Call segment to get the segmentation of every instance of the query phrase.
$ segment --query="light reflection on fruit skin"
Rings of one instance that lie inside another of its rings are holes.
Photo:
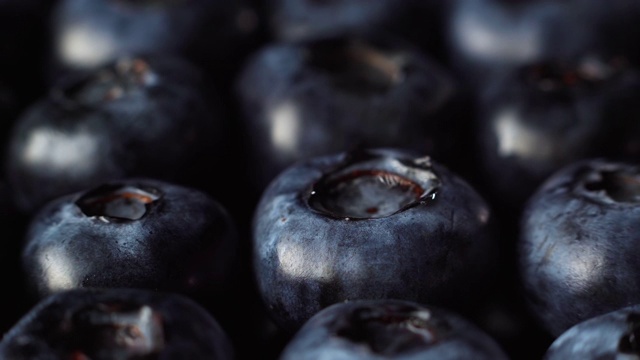
[[[301,130],[300,128],[301,122],[299,118],[301,116],[298,111],[296,105],[292,102],[286,102],[274,106],[267,117],[270,123],[271,131],[270,130],[271,143],[273,143],[277,153],[284,157],[288,158],[287,163],[293,162],[295,159],[301,146],[298,142],[301,138],[299,134]],[[304,130],[308,132],[309,128]]]
[[[62,30],[55,48],[60,52],[56,55],[61,59],[61,61],[69,66],[79,69],[87,69],[99,66],[116,57],[117,47],[117,41],[109,34],[89,24],[78,22]]]
[[[81,127],[75,131],[69,131],[65,132],[52,128],[48,128],[43,126],[35,129],[29,133],[21,155],[26,165],[44,173],[54,172],[59,173],[71,172],[80,175],[87,173],[91,173],[94,169],[100,146],[100,142],[96,135],[88,131],[84,131]]]
[[[553,156],[556,152],[554,146],[560,146],[554,140],[541,130],[522,122],[519,118],[516,110],[512,109],[504,109],[501,113],[495,115],[494,131],[497,139],[497,153],[502,157],[507,157],[512,156],[527,161],[543,161]]]
[[[45,249],[38,254],[38,266],[42,269],[44,281],[47,283],[52,293],[74,288],[74,287],[77,282],[75,270],[77,266],[73,261],[71,257],[61,248],[52,246]]]

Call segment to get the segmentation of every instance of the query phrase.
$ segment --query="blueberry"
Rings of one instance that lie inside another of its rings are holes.
[[[537,319],[550,334],[557,336],[570,327],[589,318],[626,306],[640,303],[640,286],[637,280],[640,270],[636,257],[637,249],[637,234],[640,229],[640,168],[634,163],[624,163],[601,159],[588,159],[571,164],[554,173],[529,200],[522,216],[518,246],[521,279],[530,308]]]
[[[416,43],[427,46],[432,44],[431,49],[435,49],[441,34],[441,27],[439,21],[446,5],[439,1],[427,0],[420,1],[406,0],[381,0],[374,2],[359,0],[328,1],[324,0],[266,0],[268,24],[268,30],[274,40],[279,41],[301,41],[331,37],[345,33],[356,34],[380,29],[400,35]]]
[[[322,310],[309,319],[288,343],[280,356],[280,360],[329,358],[338,360],[349,359],[488,359],[496,360],[508,358],[497,342],[468,320],[448,310],[421,305],[413,302],[390,299],[384,300],[357,300],[334,304]]]
[[[622,58],[607,59],[595,57],[585,57],[571,62],[553,61],[542,61],[515,68],[506,73],[484,91],[479,99],[477,118],[479,157],[485,182],[493,197],[517,212],[541,183],[556,170],[575,161],[590,157],[603,156],[631,159],[637,159],[640,149],[637,139],[638,130],[633,119],[639,108],[636,104],[640,98],[640,73]]]
[[[614,359],[632,359],[640,356],[640,305],[634,305],[615,310],[583,321],[573,326],[561,334],[551,345],[544,356],[544,360],[577,359],[592,360],[609,358]]]
[[[133,178],[109,182],[91,189],[60,197],[50,202],[34,215],[28,227],[22,254],[22,263],[31,290],[39,298],[68,289],[119,287],[145,288],[184,293],[199,299],[214,298],[229,289],[234,271],[237,249],[237,230],[234,222],[222,205],[202,191],[152,179]]]
[[[278,173],[297,160],[328,153],[351,150],[356,147],[387,146],[406,146],[439,158],[454,153],[464,130],[462,118],[456,116],[454,105],[458,100],[455,82],[445,69],[429,57],[399,38],[378,33],[358,36],[340,35],[328,39],[291,43],[271,43],[253,56],[238,79],[237,90],[244,121],[245,146],[253,166],[250,170],[259,191]]]
[[[53,295],[42,300],[33,308],[5,335],[0,343],[0,355],[3,359],[30,360],[61,359],[93,359],[97,360],[116,359],[234,359],[234,349],[227,335],[215,318],[197,303],[179,294],[137,289],[75,289]]]
[[[462,311],[473,302],[476,306],[484,300],[474,291],[493,273],[497,251],[493,230],[492,212],[481,196],[464,180],[428,157],[400,149],[378,148],[313,157],[290,166],[273,180],[262,195],[255,212],[253,226],[253,261],[258,288],[267,310],[277,324],[286,331],[297,329],[316,312],[334,303],[364,298],[375,299],[395,298],[443,305]]]
[[[61,74],[77,70],[89,70],[106,65],[123,56],[134,56],[138,54],[163,54],[185,57],[218,78],[223,78],[228,71],[233,71],[236,62],[242,58],[253,40],[253,32],[257,26],[256,16],[243,0],[61,0],[56,3],[51,19],[50,57],[51,77],[54,81]]]
[[[227,114],[214,95],[204,90],[200,70],[182,59],[165,55],[161,57],[141,56],[125,57],[96,71],[75,74],[54,87],[48,96],[33,104],[16,122],[7,145],[6,177],[15,194],[16,202],[23,211],[31,213],[48,201],[62,195],[92,187],[102,182],[130,176],[153,177],[201,188],[212,187],[219,176],[208,170],[204,163],[215,166],[218,151],[224,148],[227,136]]]
[[[592,20],[583,1],[526,0],[455,0],[449,7],[446,23],[445,40],[451,65],[464,80],[473,87],[481,87],[489,81],[493,73],[544,59],[553,58],[566,60],[595,48],[596,29],[591,25]]]

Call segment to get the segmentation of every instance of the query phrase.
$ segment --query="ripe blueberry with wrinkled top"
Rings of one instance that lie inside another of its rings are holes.
[[[637,280],[640,273],[640,266],[637,261],[638,237],[640,230],[640,168],[634,163],[626,163],[600,159],[590,159],[577,162],[563,168],[550,177],[529,200],[522,215],[518,245],[520,279],[524,288],[527,302],[534,316],[550,334],[557,336],[572,326],[587,319],[623,307],[640,303],[640,286]]]
[[[593,360],[609,358],[614,359],[632,359],[640,356],[640,305],[634,305],[612,311],[583,321],[571,327],[555,339],[544,355],[544,360],[552,360],[575,359]]]
[[[446,69],[433,59],[399,37],[377,32],[362,34],[339,34],[326,38],[288,43],[270,43],[254,54],[246,64],[237,80],[237,94],[242,112],[242,128],[246,138],[244,145],[252,165],[250,175],[259,193],[280,172],[297,160],[362,147],[402,146],[455,162],[462,158],[457,155],[466,138],[465,118],[459,116],[457,105],[460,99],[455,82]]]
[[[157,178],[201,188],[214,184],[219,177],[202,165],[206,161],[211,165],[220,163],[217,151],[224,148],[228,137],[227,131],[226,113],[215,95],[206,91],[201,70],[183,59],[165,55],[123,57],[97,70],[86,73],[75,73],[53,87],[48,95],[31,105],[16,122],[7,144],[7,156],[4,170],[18,205],[26,213],[32,213],[45,203],[57,197],[98,185],[105,181],[134,176]]]
[[[254,214],[253,227],[253,264],[259,290],[269,314],[280,327],[288,331],[297,329],[316,312],[334,303],[364,298],[377,299],[395,298],[433,304],[445,304],[451,308],[464,309],[472,298],[475,305],[483,299],[475,291],[493,271],[497,254],[491,209],[480,195],[464,180],[428,157],[401,149],[369,149],[315,157],[292,165],[273,180],[262,196]]]
[[[483,178],[493,198],[518,211],[543,181],[560,168],[576,161],[591,157],[608,156],[623,159],[637,159],[640,154],[640,143],[637,139],[640,128],[633,119],[640,113],[637,104],[640,97],[640,73],[623,58],[582,57],[573,61],[542,61],[515,68],[499,77],[479,95],[477,117],[479,155]]]
[[[28,285],[37,299],[65,290],[79,288],[101,288],[122,287],[143,288],[177,292],[192,295],[197,298],[209,298],[224,292],[231,280],[235,264],[238,234],[233,220],[222,205],[202,191],[153,179],[133,178],[104,183],[100,186],[61,197],[48,203],[32,218],[28,227],[22,251],[22,262]]]
[[[42,300],[21,318],[0,341],[0,355],[3,359],[30,360],[59,359],[175,359],[179,358],[200,359],[233,359],[235,351],[225,331],[211,315],[199,304],[179,294],[137,289],[75,289],[59,293]]]
[[[448,310],[422,305],[414,302],[391,299],[380,299],[376,300],[357,300],[334,304],[322,310],[309,319],[286,345],[279,360],[307,360],[323,358],[332,359],[392,359],[405,360],[468,359],[507,360],[506,355],[495,340],[464,318]]]

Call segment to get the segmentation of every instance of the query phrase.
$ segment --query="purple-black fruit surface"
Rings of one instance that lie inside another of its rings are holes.
[[[507,356],[496,341],[475,325],[461,316],[448,310],[422,305],[414,302],[391,299],[382,300],[357,300],[334,304],[322,310],[309,319],[287,344],[279,358],[281,360],[307,360],[324,358],[339,360],[372,359],[425,360],[434,359],[443,360],[466,359],[507,360]]]
[[[7,145],[6,174],[8,183],[14,190],[17,204],[23,211],[31,213],[48,201],[62,195],[86,189],[105,181],[132,176],[152,177],[201,188],[212,185],[220,176],[209,170],[221,157],[218,151],[226,146],[227,113],[213,95],[204,89],[200,70],[182,59],[164,55],[160,57],[147,56],[125,57],[99,70],[75,74],[53,88],[48,96],[35,103],[17,120]]]
[[[179,294],[137,289],[75,289],[53,295],[42,300],[5,334],[0,343],[0,357],[4,359],[27,360],[64,359],[93,359],[97,360],[116,359],[128,360],[141,359],[190,359],[199,360],[212,359],[233,360],[235,351],[225,331],[211,314],[196,302]]]
[[[53,10],[50,28],[50,48],[51,77],[54,81],[58,76],[69,71],[94,69],[105,65],[123,56],[132,56],[138,54],[165,54],[185,57],[217,78],[225,77],[227,72],[232,71],[252,43],[258,24],[257,16],[245,0],[60,0]]]
[[[238,234],[235,223],[223,206],[202,191],[157,180],[133,178],[105,183],[95,188],[61,197],[50,202],[32,217],[27,231],[22,254],[22,263],[31,290],[39,298],[68,289],[82,288],[133,287],[179,292],[198,298],[210,298],[227,290],[231,282],[236,260]]]
[[[622,58],[606,59],[594,57],[585,57],[573,62],[543,61],[518,67],[500,77],[480,94],[477,111],[477,142],[483,179],[493,198],[512,209],[520,211],[525,202],[545,179],[560,168],[580,159],[603,156],[631,159],[640,159],[639,127],[634,119],[640,116],[640,72]]]
[[[245,144],[259,192],[280,172],[295,161],[309,157],[350,150],[357,147],[403,146],[427,153],[444,162],[445,155],[455,154],[465,129],[462,118],[456,116],[453,104],[457,103],[456,84],[445,69],[429,57],[399,38],[379,33],[369,33],[365,35],[341,35],[323,40],[291,43],[271,43],[255,54],[245,67],[238,80],[237,90],[244,121]]]
[[[542,358],[548,360],[582,359],[587,360],[614,359],[632,359],[640,356],[640,305],[633,305],[585,320],[571,327],[556,338]]]
[[[468,309],[470,302],[476,305],[484,300],[475,290],[486,285],[487,278],[496,268],[497,251],[491,210],[480,195],[464,180],[428,157],[400,149],[382,148],[332,154],[304,160],[289,167],[274,179],[264,192],[255,211],[253,226],[253,264],[259,291],[269,314],[285,332],[297,329],[316,312],[334,303],[363,298],[381,299],[396,298],[432,304],[443,304],[454,309]]]
[[[561,169],[552,175],[529,200],[522,215],[518,246],[520,275],[530,308],[537,319],[547,331],[556,336],[576,324],[589,318],[623,307],[640,303],[640,266],[636,260],[640,227],[640,168],[634,163],[624,163],[598,159],[591,159],[577,162]]]

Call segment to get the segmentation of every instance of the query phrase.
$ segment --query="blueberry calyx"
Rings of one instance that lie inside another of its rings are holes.
[[[84,106],[89,107],[117,100],[130,95],[145,88],[150,87],[157,83],[157,75],[151,68],[147,61],[140,58],[132,58],[126,57],[118,60],[111,66],[106,68],[92,76],[72,80],[69,84],[54,89],[52,93],[53,98],[60,103],[71,107],[76,106]]]
[[[97,218],[104,222],[119,221],[132,221],[141,219],[148,213],[150,206],[158,201],[162,196],[161,192],[157,189],[145,186],[115,185],[104,185],[85,194],[76,201],[76,204],[86,216]]]
[[[640,355],[640,314],[636,313],[632,313],[627,316],[627,322],[629,327],[629,331],[621,338],[618,347],[618,349],[621,353],[637,355]]]
[[[375,48],[360,41],[339,39],[333,39],[316,42],[310,47],[307,59],[309,65],[329,77],[330,81],[335,84],[337,88],[357,94],[368,95],[385,93],[394,86],[402,81],[404,76],[402,67],[398,60],[380,50]]]
[[[355,309],[343,324],[338,324],[335,335],[349,340],[353,342],[365,344],[373,352],[382,356],[386,356],[423,349],[427,346],[432,345],[442,340],[451,329],[451,325],[443,319],[435,317],[429,311],[409,306],[397,305],[388,305],[383,307],[364,307]]]
[[[389,216],[430,200],[434,200],[440,184],[439,178],[433,171],[429,157],[417,158],[409,161],[392,157],[368,154],[362,156],[348,157],[346,161],[335,170],[327,173],[314,185],[307,199],[307,203],[311,209],[332,217],[350,220],[380,218]]]
[[[597,198],[603,200],[607,200],[619,203],[635,203],[640,202],[640,172],[625,168],[615,169],[604,169],[597,171],[592,171],[582,175],[582,180],[578,182],[582,185],[582,190],[577,190],[585,192],[588,196]]]
[[[79,334],[78,338],[71,341],[71,347],[69,352],[79,359],[107,358],[130,359],[141,359],[161,352],[165,346],[164,329],[162,318],[150,307],[145,305],[140,307],[135,304],[119,303],[100,303],[88,307],[74,313],[72,317],[62,324],[62,333]]]

